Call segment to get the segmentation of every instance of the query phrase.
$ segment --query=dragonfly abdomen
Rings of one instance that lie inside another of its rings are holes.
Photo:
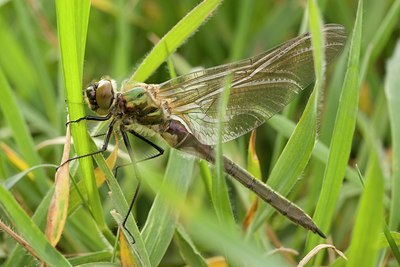
[[[325,238],[325,236],[312,220],[303,210],[293,203],[287,200],[267,185],[254,177],[251,174],[229,159],[223,156],[224,171],[252,191],[258,196],[296,224],[300,225]],[[192,134],[188,132],[184,126],[178,121],[173,120],[167,132],[176,138],[176,142],[173,146],[178,149],[199,157],[215,165],[215,151],[211,146],[200,143]]]
[[[244,169],[227,158],[223,157],[225,173],[226,172],[241,183],[259,196],[259,197],[272,206],[283,215],[285,216],[295,223],[318,234],[322,237],[326,238],[322,231],[317,227],[313,221],[303,210],[293,203],[289,201],[271,188],[267,185],[254,177]]]

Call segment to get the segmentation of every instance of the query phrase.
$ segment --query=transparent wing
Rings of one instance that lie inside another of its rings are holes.
[[[308,33],[291,40],[273,49],[251,58],[233,63],[219,66],[178,77],[161,84],[156,98],[169,99],[171,115],[183,123],[196,137],[200,142],[211,145],[216,143],[218,123],[218,101],[222,94],[226,82],[226,78],[229,74],[231,78],[231,91],[226,111],[226,115],[223,119],[223,143],[234,139],[250,131],[281,110],[301,91],[314,81],[313,53],[310,35]],[[341,52],[346,40],[344,28],[340,25],[329,24],[324,27],[326,61],[329,62]]]

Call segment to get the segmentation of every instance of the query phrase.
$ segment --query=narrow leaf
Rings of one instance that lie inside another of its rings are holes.
[[[392,193],[391,202],[390,221],[389,226],[396,230],[400,222],[400,200],[400,124],[400,118],[398,115],[400,112],[400,71],[400,40],[399,40],[393,55],[386,65],[387,75],[385,81],[385,90],[391,127],[392,147],[393,151],[392,160]]]
[[[65,225],[68,212],[68,206],[70,185],[69,176],[69,165],[70,164],[66,163],[58,169],[55,175],[55,179],[54,192],[49,208],[47,219],[47,224],[45,232],[46,237],[53,246],[56,246],[60,239]],[[70,127],[67,126],[66,137],[63,154],[61,162],[67,161],[69,157],[70,151],[71,140],[70,131]]]
[[[347,266],[376,266],[376,261],[378,257],[379,248],[377,244],[379,233],[382,229],[384,205],[383,206],[384,186],[383,177],[382,177],[377,155],[374,153],[370,160],[368,173],[366,180],[365,189],[361,198],[359,209],[356,219],[354,230],[353,229],[349,251]]]
[[[120,250],[121,266],[124,267],[132,267],[136,266],[135,261],[133,255],[130,250],[130,247],[128,243],[129,242],[125,237],[125,235],[121,234],[119,236],[120,246]],[[120,233],[122,233],[121,230]]]
[[[25,212],[9,191],[5,189],[1,184],[0,187],[0,204],[3,210],[9,219],[10,219],[19,235],[30,245],[34,252],[37,257],[51,266],[71,266],[67,260],[46,240],[45,235],[41,231],[36,225],[37,224],[32,223],[31,219]]]
[[[362,0],[359,3],[355,25],[351,42],[351,48],[349,58],[348,68],[343,86],[332,138],[328,160],[321,192],[314,216],[315,221],[325,233],[329,230],[335,207],[338,199],[339,193],[344,176],[350,152],[356,120],[358,104],[359,74],[359,63],[361,39],[362,11]],[[320,242],[320,237],[310,234],[307,244],[306,251],[310,250]]]
[[[29,167],[29,165],[13,150],[6,144],[2,142],[0,142],[0,148],[2,149],[6,156],[12,164],[16,166],[19,170],[23,171],[28,169]],[[28,177],[32,180],[34,180],[34,178],[33,173],[27,173]]]
[[[147,220],[142,232],[142,236],[147,248],[152,266],[158,266],[170,244],[177,225],[180,213],[179,203],[184,203],[185,197],[190,184],[193,171],[194,162],[194,158],[185,158],[176,150],[171,150],[167,168],[161,188],[154,201]],[[170,202],[171,198],[173,199],[173,203]],[[171,190],[166,191],[166,187]]]
[[[176,242],[179,248],[179,251],[186,264],[190,266],[195,266],[204,267],[208,266],[205,260],[195,246],[189,236],[181,225],[178,225],[176,232],[175,237]]]
[[[163,62],[168,56],[172,53],[188,38],[211,16],[222,0],[206,0],[202,2],[190,12],[180,21],[164,36],[143,61],[138,68],[130,78],[129,81],[132,82],[134,81],[139,82],[145,81]]]

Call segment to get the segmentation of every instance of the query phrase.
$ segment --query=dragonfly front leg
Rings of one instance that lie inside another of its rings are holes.
[[[97,151],[83,155],[72,157],[60,164],[59,168],[66,164],[67,163],[77,159],[83,158],[105,152],[107,150],[108,146],[113,130],[114,124],[115,124],[115,120],[113,120],[110,124],[107,131],[105,135],[104,142],[102,148]],[[84,118],[82,118],[75,121],[71,121],[67,123],[77,122]],[[98,118],[102,118],[104,117],[100,117]]]
[[[127,212],[122,224],[122,226],[132,238],[132,242],[134,243],[135,241],[134,237],[126,226],[126,223],[133,208],[133,206],[137,198],[139,190],[140,190],[141,180],[140,176],[136,170],[136,176],[138,183],[131,201]],[[133,150],[130,144],[130,142],[125,130],[121,124],[120,131],[122,137],[128,153],[132,161],[134,159],[134,155]]]
[[[95,116],[89,115],[83,117],[76,120],[69,121],[65,124],[68,125],[72,123],[77,123],[83,120],[101,121],[106,121],[110,119],[112,115],[112,113],[110,113],[103,117],[99,116]]]

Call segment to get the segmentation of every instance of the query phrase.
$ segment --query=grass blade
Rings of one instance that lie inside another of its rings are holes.
[[[318,98],[323,82],[323,78],[324,54],[322,49],[321,22],[315,3],[310,2],[310,9],[313,10],[310,25],[312,29],[312,41],[314,46],[314,64],[317,82],[304,110],[303,114],[293,133],[281,154],[272,171],[268,180],[268,184],[278,192],[283,195],[287,195],[296,183],[298,178],[305,169],[313,151],[316,137],[316,128],[317,114]],[[261,205],[258,214],[249,228],[249,234],[262,224],[266,217],[272,213],[272,209],[265,209],[266,205]],[[301,150],[302,156],[298,155]]]
[[[23,30],[23,34],[25,41],[28,46],[29,51],[33,59],[32,61],[35,67],[39,77],[38,82],[38,86],[42,89],[37,91],[40,95],[40,97],[45,108],[47,117],[49,118],[53,125],[58,126],[59,124],[59,119],[56,107],[55,102],[56,104],[56,98],[53,90],[54,86],[52,82],[44,60],[41,60],[42,54],[39,48],[39,44],[36,37],[34,35],[35,31],[33,28],[34,24],[32,23],[30,14],[28,11],[27,5],[21,1],[15,1],[13,3],[15,7],[17,15],[21,24]]]
[[[85,116],[84,106],[83,105],[81,83],[82,85],[83,60],[89,13],[90,1],[66,1],[56,0],[58,28],[65,87],[70,117],[71,120],[76,120]],[[101,229],[106,229],[107,227],[105,223],[97,187],[93,171],[93,165],[90,156],[79,160],[88,194],[88,198],[92,214]],[[85,121],[71,124],[71,130],[74,141],[74,146],[78,155],[84,155],[90,153],[87,130]]]
[[[24,155],[26,162],[32,166],[40,164],[39,155],[35,149],[34,142],[30,133],[30,132],[18,106],[15,96],[3,72],[2,68],[0,68],[0,107],[7,123],[12,131],[14,139],[19,148],[19,151]],[[43,196],[47,191],[49,187],[49,183],[46,175],[42,168],[34,171],[34,173],[36,178],[30,186],[30,194],[34,194],[38,196]]]
[[[367,50],[364,56],[362,61],[360,74],[361,80],[364,80],[365,76],[367,73],[368,69],[372,63],[376,61],[377,57],[379,56],[383,49],[384,45],[386,45],[389,38],[392,35],[398,21],[398,17],[400,12],[400,1],[394,1],[392,5],[389,9],[383,21],[375,34],[373,38],[368,45]]]
[[[112,215],[119,225],[121,225],[124,218],[122,217],[127,214],[128,208],[128,204],[118,183],[110,169],[109,169],[105,160],[103,156],[98,154],[94,156],[97,164],[100,169],[105,175],[107,179],[108,185],[110,189],[110,196],[113,202],[116,212],[112,210]],[[148,254],[144,243],[136,224],[134,221],[133,217],[130,213],[129,218],[126,225],[134,239],[135,243],[129,242],[134,256],[137,261],[138,266],[151,266],[150,263]],[[92,139],[91,141],[91,146],[94,150],[96,146]],[[125,233],[127,237],[130,234]],[[126,232],[125,228],[123,232]]]
[[[200,253],[196,248],[189,236],[181,225],[178,225],[175,237],[176,242],[179,248],[180,253],[184,260],[187,265],[192,266],[206,267],[208,266],[204,258],[202,257]]]
[[[129,80],[131,82],[135,81],[140,82],[145,81],[163,62],[168,56],[172,53],[204,23],[212,14],[222,1],[223,0],[206,0],[202,2],[190,12],[169,31],[157,44],[136,70]]]
[[[55,247],[59,241],[65,225],[68,212],[68,206],[70,186],[69,173],[69,164],[67,163],[59,168],[56,172],[55,179],[54,190],[54,194],[50,204],[48,213],[46,231],[45,229],[46,237],[50,243]],[[70,132],[70,127],[67,126],[66,140],[63,154],[62,158],[62,162],[68,160],[70,152],[71,139]]]
[[[399,214],[400,207],[400,142],[399,138],[400,134],[400,118],[398,115],[400,111],[400,75],[399,77],[400,69],[400,41],[398,41],[394,54],[390,60],[386,64],[387,73],[385,83],[385,90],[388,107],[391,129],[391,137],[393,150],[392,165],[392,191],[390,219],[389,226],[396,229],[400,222],[400,212]]]
[[[382,229],[383,216],[384,204],[383,206],[384,185],[379,164],[377,154],[374,153],[370,160],[368,173],[366,179],[365,189],[361,198],[358,214],[356,218],[355,226],[353,231],[349,250],[347,266],[376,266],[376,261],[379,249],[377,245],[379,234]]]
[[[13,224],[15,228],[21,236],[36,254],[42,260],[51,266],[71,266],[67,260],[47,241],[45,235],[41,231],[36,225],[32,223],[31,219],[25,212],[9,191],[5,189],[1,184],[0,187],[0,204],[10,220]]]
[[[193,172],[194,158],[184,158],[177,150],[171,150],[169,160],[164,179],[163,184],[153,203],[145,225],[142,231],[142,237],[145,243],[150,258],[151,266],[158,266],[170,244],[176,228],[177,227],[180,211],[179,207],[185,200],[188,189],[192,179],[191,178]],[[172,196],[175,196],[174,201],[171,205],[170,201]],[[164,185],[168,183],[168,187]],[[166,191],[167,187],[170,191]]]
[[[230,227],[234,228],[235,223],[234,222],[233,212],[231,206],[230,199],[229,201],[228,191],[225,178],[223,158],[222,143],[222,136],[224,124],[223,123],[225,116],[229,98],[230,92],[230,85],[232,77],[228,76],[225,81],[224,90],[223,94],[219,100],[218,109],[218,117],[221,118],[218,125],[218,138],[215,150],[216,157],[215,162],[215,174],[214,179],[211,180],[211,196],[214,208],[217,216],[221,224],[225,224],[227,228]]]
[[[331,221],[338,197],[350,153],[351,145],[356,122],[358,103],[359,75],[359,69],[361,38],[361,31],[363,6],[361,0],[358,7],[356,22],[354,28],[351,42],[351,46],[349,58],[348,68],[342,90],[341,99],[337,113],[334,130],[330,147],[330,151],[321,192],[314,216],[315,221],[321,228],[325,232],[329,232]],[[307,244],[306,251],[310,250],[318,244],[321,240],[318,236],[310,234]]]

